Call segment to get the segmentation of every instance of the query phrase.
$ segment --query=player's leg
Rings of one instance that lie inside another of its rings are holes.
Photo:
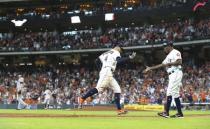
[[[170,107],[171,107],[172,97],[171,95],[167,95],[166,105],[166,109],[164,110],[166,110],[166,114],[169,115]]]
[[[164,111],[157,114],[160,116],[167,118],[169,118],[169,112],[171,105],[172,100],[172,96],[167,96],[166,99],[166,103],[164,105]]]
[[[180,99],[181,98],[177,97],[175,98],[174,98],[176,105],[178,114],[177,112],[177,114],[172,116],[173,117],[180,117],[180,118],[184,117],[181,109],[181,104]]]
[[[177,112],[177,114],[172,116],[172,117],[176,117],[183,118],[183,114],[181,108],[181,104],[179,96],[181,95],[179,93],[180,89],[181,85],[182,87],[182,81],[181,83],[183,74],[180,70],[180,72],[175,73],[177,74],[177,78],[175,79],[173,85],[174,83],[173,88],[173,90],[172,95],[173,93],[174,100],[176,104]]]
[[[47,100],[48,99],[44,98],[44,101],[41,103],[44,104],[44,108],[46,109],[47,105],[46,106]]]
[[[166,104],[165,109],[167,117],[169,117],[169,113],[171,105],[172,99],[172,91],[173,81],[173,77],[170,77],[174,75],[169,75],[169,81],[168,85],[167,92]]]
[[[93,88],[91,89],[83,96],[82,96],[80,100],[82,104],[88,97],[90,97],[95,94],[99,92],[98,91],[97,88]]]
[[[110,80],[110,85],[114,92],[114,98],[116,106],[118,113],[118,115],[125,114],[128,112],[123,109],[122,108],[120,103],[121,89],[119,85],[116,80],[112,77],[111,82]]]
[[[159,113],[158,114],[158,115],[166,118],[169,118],[169,113],[171,105],[172,99],[172,91],[173,81],[173,77],[172,79],[170,74],[169,76],[169,82],[166,95],[167,97],[166,98],[166,102],[164,106],[164,110],[166,111]]]
[[[18,97],[18,105],[17,109],[22,109],[27,108],[28,105],[25,103],[21,97]]]
[[[57,107],[56,95],[54,93],[53,98],[53,108],[56,109]]]
[[[47,97],[45,100],[45,109],[49,109],[50,101],[49,97],[48,99]]]
[[[26,108],[28,104],[25,103],[22,98],[21,91],[18,91],[17,97],[18,103],[17,109],[22,109]]]
[[[109,78],[105,76],[101,76],[98,81],[97,84],[97,86],[96,87],[91,89],[84,95],[80,98],[78,108],[82,108],[82,105],[87,98],[93,96],[93,95],[98,93],[103,90],[103,87],[104,89],[109,81],[108,80]]]

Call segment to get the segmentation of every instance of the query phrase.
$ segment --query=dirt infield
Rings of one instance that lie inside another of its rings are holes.
[[[76,114],[75,111],[77,112],[84,111],[111,111],[116,112],[116,110],[114,106],[87,106],[89,107],[85,107],[82,109],[69,109],[69,112],[74,112],[71,114],[45,114],[25,113],[0,113],[0,118],[70,118],[87,117],[93,117],[104,118],[115,117],[119,117],[116,113],[116,115],[105,115],[107,114],[94,115]],[[154,118],[159,116],[153,115],[155,116],[147,115],[133,115],[127,114],[129,115],[121,115],[120,117],[136,118]],[[210,114],[187,114],[189,115],[185,115],[185,117],[195,117],[210,118]],[[132,112],[134,111],[129,111]],[[146,111],[141,111],[144,112]]]
[[[15,114],[7,113],[1,113],[0,116],[0,118],[66,118],[87,117],[92,117],[105,118],[114,117],[118,117],[120,116],[114,115],[78,115],[74,114],[68,115],[64,115],[56,114],[58,115],[42,114],[17,114],[13,113]],[[157,117],[159,116],[155,116],[139,115],[121,115],[120,117],[127,117],[131,118],[129,117],[136,118],[152,118]],[[185,115],[185,117],[195,117],[210,118],[210,115],[208,114],[193,114],[191,115]]]
[[[115,111],[116,109],[117,108],[113,105],[109,105],[111,106],[87,106],[83,107],[83,109],[81,110],[86,111]]]

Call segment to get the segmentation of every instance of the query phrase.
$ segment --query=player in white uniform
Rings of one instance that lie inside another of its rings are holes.
[[[167,72],[169,76],[169,81],[167,91],[167,99],[164,112],[158,113],[158,115],[164,117],[169,118],[169,112],[171,104],[172,98],[173,98],[176,104],[177,109],[178,113],[176,115],[170,116],[172,117],[176,117],[183,118],[183,114],[181,110],[181,103],[179,97],[180,97],[180,93],[179,92],[182,85],[182,79],[183,75],[182,68],[182,60],[181,53],[177,50],[173,48],[173,43],[171,42],[170,42],[162,44],[164,45],[164,51],[168,54],[165,59],[161,64],[151,67],[147,67],[144,71],[144,73],[147,73],[149,71],[163,67],[165,67]]]
[[[45,92],[44,93],[44,102],[43,102],[45,105],[45,109],[48,109],[49,107],[52,94],[52,93],[49,88],[46,88]]]
[[[23,109],[28,107],[28,104],[23,101],[23,95],[22,95],[24,88],[24,78],[20,75],[19,74],[18,79],[16,83],[16,87],[17,95],[18,104],[17,108],[18,110]]]
[[[96,87],[88,91],[85,95],[80,98],[79,107],[80,109],[85,99],[95,94],[102,92],[104,88],[108,87],[112,89],[114,89],[113,90],[115,94],[115,100],[116,106],[118,110],[118,115],[125,114],[128,112],[121,109],[120,100],[121,89],[119,85],[113,76],[113,72],[115,71],[117,64],[123,62],[127,60],[132,59],[135,57],[136,53],[134,52],[128,57],[121,57],[120,52],[121,54],[123,50],[121,47],[117,46],[115,47],[109,51],[106,52],[101,55],[100,55],[98,59],[96,59],[96,62],[99,66],[100,62],[102,64],[101,69],[99,75],[99,79]]]

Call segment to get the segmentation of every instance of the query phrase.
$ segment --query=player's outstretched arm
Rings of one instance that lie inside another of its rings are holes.
[[[122,58],[118,57],[116,59],[118,64],[119,64],[131,59],[134,59],[136,55],[136,52],[133,52],[132,54],[127,57],[120,57]]]
[[[160,67],[165,67],[165,64],[160,64],[150,67],[147,66],[145,70],[144,69],[143,73],[146,73],[155,69],[162,68]]]
[[[150,71],[163,67],[172,66],[176,65],[174,66],[179,65],[183,64],[182,63],[182,61],[183,60],[179,59],[174,62],[163,64],[156,65],[151,67],[147,67],[143,72],[144,73],[148,73],[146,72]]]

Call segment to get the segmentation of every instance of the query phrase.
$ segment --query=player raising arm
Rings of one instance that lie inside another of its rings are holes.
[[[158,113],[158,115],[164,117],[169,118],[169,112],[172,100],[172,98],[174,98],[176,105],[178,113],[176,115],[170,116],[172,117],[176,117],[183,118],[183,114],[181,110],[181,103],[179,98],[180,94],[179,95],[180,88],[182,85],[182,79],[183,75],[182,70],[182,60],[181,53],[177,50],[173,48],[173,43],[169,43],[169,42],[163,44],[165,53],[168,54],[162,64],[156,65],[157,66],[147,67],[143,72],[143,73],[147,73],[149,71],[157,69],[163,67],[165,67],[169,77],[169,81],[166,95],[167,95],[167,99],[165,107],[165,111],[166,112]]]
[[[89,97],[95,94],[102,92],[104,88],[108,87],[109,88],[113,89],[116,106],[118,111],[118,115],[125,114],[128,112],[124,110],[121,107],[120,103],[120,99],[121,89],[119,85],[113,76],[113,72],[114,72],[118,63],[121,63],[134,58],[136,55],[136,53],[134,52],[128,57],[121,57],[121,55],[119,55],[123,52],[123,48],[122,48],[118,46],[115,47],[109,51],[106,52],[99,56],[99,57],[96,61],[96,62],[101,69],[99,75],[99,79],[96,87],[88,91],[85,95],[80,98],[79,107],[80,108],[85,100]]]

